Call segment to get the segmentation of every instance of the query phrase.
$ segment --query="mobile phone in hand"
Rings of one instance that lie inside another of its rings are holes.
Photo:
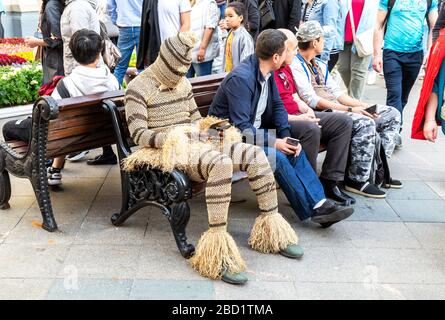
[[[377,113],[377,104],[375,104],[365,109],[365,111],[366,111],[371,114],[373,114]]]
[[[300,140],[298,139],[288,137],[287,139],[286,137],[286,143],[293,146],[298,146],[300,144]]]

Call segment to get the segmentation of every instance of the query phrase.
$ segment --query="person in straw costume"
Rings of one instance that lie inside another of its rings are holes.
[[[231,198],[231,179],[234,171],[246,171],[252,190],[256,193],[260,211],[250,235],[249,244],[253,249],[263,253],[280,253],[291,258],[300,258],[303,254],[296,233],[278,211],[276,186],[274,176],[264,151],[258,147],[243,143],[239,131],[234,127],[225,130],[222,138],[218,135],[209,135],[211,125],[221,120],[213,117],[202,118],[197,108],[190,83],[185,76],[191,64],[191,50],[196,42],[196,36],[190,32],[185,32],[169,38],[162,44],[159,55],[155,62],[130,83],[125,94],[125,102],[126,118],[131,136],[135,143],[142,147],[130,155],[123,163],[124,170],[130,171],[146,165],[168,172],[176,168],[184,171],[192,181],[207,181],[205,192],[209,223],[209,230],[202,234],[198,242],[194,256],[190,260],[191,266],[203,276],[213,279],[221,279],[227,283],[242,284],[248,280],[245,274],[246,264],[239,252],[235,242],[227,230],[228,211]]]

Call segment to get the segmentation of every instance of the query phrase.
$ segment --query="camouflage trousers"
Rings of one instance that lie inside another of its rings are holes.
[[[374,120],[366,116],[353,113],[347,113],[353,120],[353,127],[350,147],[351,151],[350,160],[350,165],[348,169],[348,178],[357,182],[364,182],[369,179],[375,150],[376,133],[379,135],[382,147],[385,151],[387,158],[391,157],[395,147],[396,138],[399,133],[401,122],[401,116],[398,110],[389,106],[379,105],[378,113],[380,118]]]

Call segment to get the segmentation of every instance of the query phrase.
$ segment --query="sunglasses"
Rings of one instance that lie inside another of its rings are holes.
[[[284,72],[280,72],[278,75],[279,77],[283,82],[285,90],[289,90],[290,86],[290,84],[285,73]]]

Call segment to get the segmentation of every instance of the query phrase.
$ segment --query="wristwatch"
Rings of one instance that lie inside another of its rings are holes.
[[[347,110],[349,111],[347,112],[352,112],[352,107],[349,106]]]

